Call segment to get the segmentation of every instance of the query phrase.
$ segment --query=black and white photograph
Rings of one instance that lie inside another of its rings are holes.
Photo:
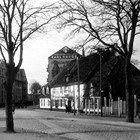
[[[140,0],[0,0],[0,139],[4,140],[140,140]]]

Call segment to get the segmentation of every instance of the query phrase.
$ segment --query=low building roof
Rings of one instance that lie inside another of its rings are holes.
[[[78,82],[78,65],[79,67],[79,81],[80,83],[84,83],[88,81],[90,78],[91,77],[98,71],[99,71],[100,65],[100,57],[99,53],[94,53],[85,57],[79,58],[79,60],[73,60],[68,63],[67,66],[65,66],[63,70],[51,80],[48,84],[50,87],[66,85],[66,84],[68,85],[69,84],[73,84],[74,82]],[[109,59],[111,54],[110,51],[104,51],[104,53],[102,55],[103,59],[102,63],[106,62],[107,60],[108,59]],[[68,77],[68,81],[66,81],[66,77]]]
[[[121,56],[111,56],[102,66],[102,90],[106,90],[105,89],[108,83],[109,84],[114,87],[111,89],[113,90],[112,93],[111,93],[114,99],[117,99],[117,97],[121,97],[121,98],[125,99],[125,72],[124,74],[125,59]],[[140,93],[137,91],[140,90],[140,70],[137,68],[132,64],[130,66],[131,81],[130,79],[130,84],[133,90],[133,93],[139,95],[136,93]],[[84,95],[85,97],[89,97],[90,91],[90,84],[92,83],[93,87],[94,85],[94,90],[97,90],[99,95],[100,81],[100,71],[96,71],[98,72],[94,73],[94,76],[89,75],[87,78],[88,80],[86,81],[87,85],[86,87],[86,91]]]

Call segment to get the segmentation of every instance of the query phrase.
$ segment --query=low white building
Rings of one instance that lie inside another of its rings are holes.
[[[50,108],[50,107],[54,108],[65,109],[65,106],[69,99],[72,109],[74,109],[74,101],[75,103],[75,109],[77,109],[78,105],[78,98],[80,94],[80,105],[82,110],[83,106],[83,100],[84,88],[84,84],[80,84],[79,95],[78,92],[78,85],[74,84],[72,85],[67,86],[55,87],[51,88],[51,97],[49,98],[40,98],[40,108]],[[50,101],[51,99],[51,103],[50,105]]]
[[[86,57],[83,57],[77,60],[77,59],[70,61],[63,69],[63,70],[50,81],[47,86],[49,87],[49,98],[43,98],[45,97],[40,98],[40,108],[60,109],[65,109],[65,108],[67,104],[72,107],[71,108],[71,109],[78,110],[78,109],[85,112],[90,110],[91,111],[95,111],[95,110],[99,112],[100,110],[100,96],[94,96],[94,91],[92,88],[91,93],[92,97],[90,97],[90,103],[85,96],[84,98],[84,96],[86,91],[85,89],[87,82],[86,84],[85,80],[89,74],[99,62],[94,58],[99,58],[99,55],[97,54],[93,54]]]

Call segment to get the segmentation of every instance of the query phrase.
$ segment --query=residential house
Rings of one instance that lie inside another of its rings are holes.
[[[49,101],[48,107],[51,106],[51,108],[65,108],[65,105],[68,100],[72,101],[71,102],[71,106],[76,109],[77,109],[78,105],[78,99],[80,95],[80,106],[83,111],[88,112],[100,112],[101,106],[102,106],[104,114],[105,113],[118,113],[118,107],[121,106],[121,113],[125,113],[126,106],[125,103],[125,89],[124,85],[125,81],[124,76],[124,58],[120,56],[117,56],[109,50],[106,50],[102,52],[102,56],[101,58],[99,53],[94,53],[88,56],[80,58],[77,62],[77,60],[73,60],[68,63],[59,74],[54,77],[48,84],[50,88],[51,98],[51,102]],[[131,65],[132,83],[131,82],[132,89],[136,99],[135,106],[137,106],[137,110],[134,112],[138,112],[140,96],[139,92],[140,90],[140,72],[135,66]],[[44,98],[44,106],[43,106],[45,109],[45,104],[48,104],[46,103]],[[120,102],[118,105],[118,98]],[[78,86],[79,84],[79,88],[78,90]],[[79,73],[78,71],[79,68]]]
[[[60,73],[64,68],[67,64],[68,63],[72,60],[77,60],[75,59],[80,58],[83,56],[81,55],[74,50],[69,48],[70,47],[64,46],[64,47],[56,52],[50,56],[48,58],[48,65],[47,69],[48,75],[47,81],[49,84],[51,80],[52,81],[56,75]],[[42,99],[43,97],[42,95],[41,98],[40,104],[42,104],[42,107],[48,105],[49,103],[47,102],[51,102],[48,100],[50,100],[50,96],[49,91],[48,84],[47,84],[43,86],[42,89],[42,94],[44,95],[44,99]]]
[[[26,76],[25,71],[24,69],[20,69],[16,76],[16,79],[13,85],[13,101],[14,101],[16,105],[20,105],[22,102],[22,105],[28,101],[28,93],[27,88],[28,90],[28,84]],[[0,106],[4,106],[5,104],[5,92],[6,92],[5,90],[4,83],[6,80],[6,68],[3,60],[0,60]]]
[[[92,97],[96,96],[96,93],[100,91],[100,83],[102,87],[101,89],[100,96],[102,102],[101,106],[102,104],[104,114],[120,114],[118,115],[125,114],[126,112],[126,104],[125,85],[125,79],[124,66],[125,61],[123,57],[122,56],[118,56],[112,55],[111,56],[106,62],[102,64],[102,76],[100,73],[100,71],[95,72],[97,73],[91,72],[85,81],[86,83],[86,88],[84,98],[88,100],[87,102],[91,104],[94,102],[91,97],[94,96]],[[130,87],[134,96],[135,100],[134,107],[135,116],[139,111],[140,113],[140,70],[135,67],[135,66],[131,64],[130,69],[130,73],[131,77],[130,82],[131,82]]]
[[[84,82],[91,71],[98,71],[100,60],[99,62],[100,57],[98,53],[94,53],[86,57],[82,57],[79,59],[73,60],[68,63],[67,64],[60,73],[53,78],[48,84],[48,85],[51,89],[50,88],[51,94],[51,104],[52,108],[65,108],[65,106],[66,102],[70,100],[71,104],[71,106],[75,106],[75,109],[79,108],[78,107],[78,100],[80,97],[80,106],[83,111],[84,106],[84,102],[83,98],[85,90],[85,82]],[[100,102],[99,96],[97,97],[96,98],[96,102],[98,102],[98,111]],[[106,52],[107,53],[102,55],[106,56],[109,56],[109,52]],[[45,99],[43,105],[47,104],[47,100],[45,104]],[[106,58],[104,56],[104,62]],[[79,78],[78,76],[79,74]]]

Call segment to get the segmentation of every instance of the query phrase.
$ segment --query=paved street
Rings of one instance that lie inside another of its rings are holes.
[[[5,129],[5,111],[1,109],[0,110],[0,139],[7,140],[12,140],[10,139],[17,140],[47,140],[100,140],[139,140],[140,136],[140,120],[138,119],[135,121],[138,123],[127,123],[125,122],[125,118],[111,117],[107,117],[93,116],[88,116],[83,114],[74,116],[72,113],[68,113],[57,111],[53,111],[34,109],[16,109],[14,116],[15,129],[16,133],[15,134],[11,134],[3,132]]]

